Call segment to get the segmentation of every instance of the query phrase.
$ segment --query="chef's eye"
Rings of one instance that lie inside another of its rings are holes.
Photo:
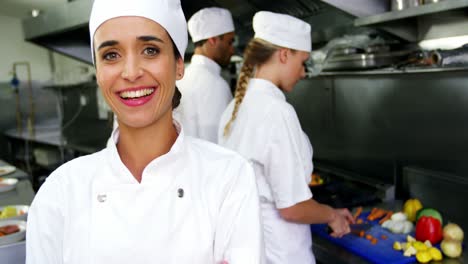
[[[108,60],[110,61],[115,60],[120,57],[119,56],[118,53],[114,52],[107,52],[102,55],[103,60]]]
[[[158,54],[159,53],[159,49],[154,47],[148,47],[146,48],[145,48],[143,53],[146,55],[153,56]]]
[[[308,66],[306,62],[303,62],[303,66],[306,73],[308,72]]]

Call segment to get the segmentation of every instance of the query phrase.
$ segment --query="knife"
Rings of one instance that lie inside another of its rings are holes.
[[[351,230],[350,233],[359,236],[359,233],[362,231],[366,231],[372,227],[374,225],[370,224],[351,224],[349,225]],[[330,234],[333,232],[333,231],[330,226],[327,226],[327,233]]]

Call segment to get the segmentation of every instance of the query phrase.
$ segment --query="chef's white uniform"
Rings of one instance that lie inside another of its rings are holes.
[[[183,124],[186,135],[204,139],[214,143],[217,143],[217,130],[221,114],[224,110],[232,98],[232,95],[228,83],[221,77],[221,68],[216,62],[205,56],[196,54],[192,56],[191,64],[187,67],[183,78],[176,83],[182,95],[180,104],[174,111],[174,116]]]
[[[312,170],[312,148],[306,135],[302,130],[298,119],[293,107],[286,102],[285,95],[272,83],[263,79],[251,79],[243,101],[240,106],[237,118],[233,123],[229,135],[226,139],[223,135],[224,126],[231,117],[234,101],[230,103],[222,116],[218,134],[220,144],[237,151],[253,163],[258,185],[261,206],[267,262],[269,264],[310,264],[315,262],[312,250],[312,241],[309,225],[288,222],[281,218],[278,209],[290,207],[312,197],[308,184]]]
[[[122,162],[114,144],[97,153],[75,159],[63,165],[50,175],[37,194],[30,209],[27,230],[27,264],[33,264],[92,264],[143,264],[154,263],[169,264],[194,263],[198,264],[219,263],[225,259],[231,264],[259,263],[263,248],[262,244],[258,196],[253,169],[240,155],[211,143],[185,136],[181,130],[178,138],[168,153],[152,161],[143,171],[142,180],[139,184]],[[118,129],[113,134],[114,143],[118,139]]]

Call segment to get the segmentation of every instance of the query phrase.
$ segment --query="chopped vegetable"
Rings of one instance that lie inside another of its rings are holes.
[[[393,216],[393,211],[387,211],[387,213],[385,215],[379,222],[380,225],[384,222],[391,218],[392,214]]]
[[[372,221],[376,220],[382,217],[386,214],[386,211],[382,209],[378,208],[377,209],[372,215],[372,213],[368,215],[367,220]]]
[[[417,259],[419,263],[427,263],[432,260],[432,258],[431,254],[427,251],[420,251],[416,253],[416,259]]]
[[[410,246],[405,250],[403,255],[409,257],[415,255],[416,255],[417,252],[415,248],[411,246]]]
[[[429,252],[431,256],[434,261],[439,261],[443,259],[442,254],[440,250],[434,247],[432,247],[428,249],[428,253]]]
[[[0,219],[8,218],[18,216],[16,207],[11,206],[7,206],[5,207],[4,207],[0,214]]]
[[[365,233],[362,229],[359,233],[359,237],[364,237],[365,235]]]
[[[393,249],[397,250],[399,250],[397,251],[402,250],[402,246],[400,242],[396,241],[393,243]]]
[[[353,216],[354,220],[356,221],[361,213],[362,213],[363,207],[361,206],[357,208],[355,214]]]
[[[403,221],[407,220],[407,216],[402,212],[398,212],[393,214],[392,213],[391,220],[396,221]]]

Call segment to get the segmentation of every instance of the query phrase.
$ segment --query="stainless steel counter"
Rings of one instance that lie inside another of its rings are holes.
[[[31,184],[26,173],[22,170],[16,169],[16,171],[2,177],[17,178],[19,181],[15,189],[4,193],[0,193],[0,206],[11,205],[30,205],[34,197],[34,192]],[[25,250],[25,241],[20,241],[20,242],[8,245],[0,246],[0,263],[17,264],[24,264],[25,262],[26,251]],[[8,165],[5,161],[0,160],[0,165]]]

